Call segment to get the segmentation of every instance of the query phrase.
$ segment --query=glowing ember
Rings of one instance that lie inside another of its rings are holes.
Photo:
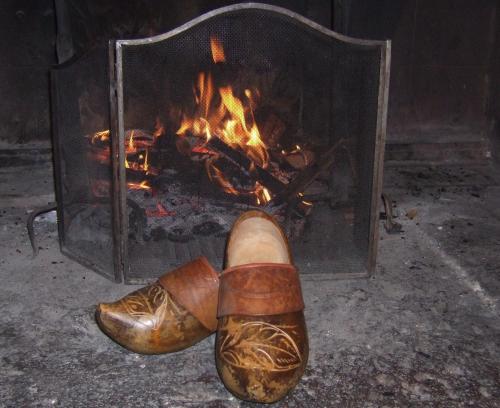
[[[109,130],[103,130],[105,131],[100,131],[93,134],[92,138],[91,143],[94,144],[99,141],[100,142],[104,142],[108,140],[109,140],[110,132]]]
[[[149,217],[155,217],[160,218],[162,217],[173,216],[175,215],[175,211],[170,211],[165,208],[162,204],[158,202],[155,209],[146,209],[146,215]]]
[[[211,155],[215,154],[213,151],[203,146],[196,146],[192,149],[192,153],[193,152],[201,154],[211,154]]]
[[[127,187],[132,190],[150,190],[153,188],[147,184],[149,183],[145,180],[140,183],[136,183],[130,182],[127,183]]]

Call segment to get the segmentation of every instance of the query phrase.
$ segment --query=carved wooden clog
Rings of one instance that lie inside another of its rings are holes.
[[[217,273],[211,266],[205,257],[201,257],[165,274],[155,283],[138,290],[113,303],[102,303],[97,306],[96,318],[102,330],[115,341],[128,349],[138,353],[147,354],[156,354],[172,352],[184,349],[200,341],[215,331],[217,324],[216,316],[219,278]]]
[[[239,398],[257,402],[271,403],[283,398],[299,381],[306,367],[308,356],[308,338],[303,312],[304,307],[298,274],[292,262],[287,240],[281,229],[272,217],[261,211],[250,211],[245,213],[235,222],[228,241],[226,256],[226,269],[220,276],[217,337],[216,342],[216,362],[219,373],[226,387]]]

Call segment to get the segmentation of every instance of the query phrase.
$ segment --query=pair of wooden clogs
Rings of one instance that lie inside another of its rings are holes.
[[[308,357],[308,340],[303,311],[304,307],[298,274],[293,265],[287,239],[274,219],[262,211],[249,211],[240,216],[232,228],[226,249],[226,268],[220,276],[203,256],[164,275],[155,283],[138,290],[111,304],[100,304],[97,309],[97,321],[104,332],[121,345],[137,353],[154,354],[173,352],[189,347],[216,331],[216,363],[219,374],[226,387],[239,398],[252,401],[270,403],[280,399],[297,384],[304,371]]]

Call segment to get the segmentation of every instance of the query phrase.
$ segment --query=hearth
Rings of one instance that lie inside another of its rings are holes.
[[[170,32],[146,39],[114,40],[52,70],[54,142],[60,241],[62,252],[113,280],[134,283],[149,282],[171,267],[203,254],[221,268],[226,236],[234,219],[243,211],[257,207],[274,215],[288,233],[296,263],[303,274],[317,279],[367,276],[374,268],[377,248],[379,199],[381,190],[390,53],[390,42],[359,40],[339,35],[285,9],[261,4],[240,4],[212,11]]]

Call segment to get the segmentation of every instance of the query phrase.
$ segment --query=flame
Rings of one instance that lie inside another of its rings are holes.
[[[269,192],[266,188],[263,188],[263,194],[266,201],[267,202],[269,202],[271,199],[272,198]]]
[[[102,142],[109,140],[110,132],[109,130],[103,130],[105,131],[100,131],[93,134],[92,136],[91,143],[94,144],[99,141]]]
[[[155,125],[155,130],[153,134],[149,134],[146,132],[131,130],[127,140],[125,140],[125,152],[124,165],[126,169],[146,175],[152,174],[157,175],[159,170],[150,164],[151,153],[150,149],[154,147],[155,141],[157,137],[161,136],[164,132],[163,126],[158,118]],[[89,138],[91,144],[97,146],[97,154],[94,150],[93,155],[100,160],[108,161],[110,153],[109,147],[104,149],[100,143],[110,140],[110,130],[104,130],[93,133]],[[127,187],[131,190],[153,190],[146,179],[140,182],[127,182]],[[100,195],[99,190],[93,188],[94,195]],[[102,155],[98,153],[102,151]]]
[[[272,200],[272,193],[256,180],[252,187],[243,189],[234,186],[227,176],[217,167],[218,153],[210,148],[210,140],[215,136],[232,148],[246,155],[250,160],[249,172],[253,173],[258,165],[263,168],[269,167],[269,154],[254,117],[254,111],[260,98],[260,90],[250,87],[234,87],[226,83],[220,86],[215,86],[213,75],[210,71],[201,72],[197,76],[193,85],[193,93],[195,105],[194,112],[182,112],[181,120],[176,133],[179,138],[190,137],[187,144],[188,152],[206,155],[205,164],[207,175],[212,182],[219,185],[226,194],[254,196],[257,204],[262,205]],[[150,163],[158,138],[165,134],[165,128],[158,116],[155,121],[154,132],[150,134],[137,130],[131,130],[129,136],[125,141],[125,168],[131,172],[156,175],[160,170]],[[225,51],[221,40],[213,36],[209,39],[211,54],[214,64],[226,63]],[[91,140],[92,144],[109,140],[110,134],[109,129],[92,134]],[[129,190],[152,190],[151,186],[145,180],[141,182],[127,182]],[[193,137],[199,138],[199,143],[192,142]],[[162,213],[158,206],[155,211]]]
[[[272,197],[268,189],[264,187],[258,182],[256,182],[256,186],[255,193],[257,205],[262,205],[266,204],[270,201],[271,201]]]
[[[156,139],[157,138],[161,136],[165,133],[164,127],[162,123],[158,117],[157,116],[155,123],[155,132],[154,130],[153,135]]]
[[[210,104],[213,94],[213,87],[212,78],[210,73],[206,74],[201,71],[198,78],[198,87],[200,92],[200,96],[199,103],[203,109],[203,114],[206,118],[208,115]]]
[[[141,183],[127,182],[127,187],[132,190],[151,190],[152,188],[145,179],[144,181],[140,182]]]
[[[144,158],[143,170],[148,174],[149,166],[148,159],[148,155],[149,149],[146,149],[146,152]]]
[[[135,152],[135,147],[133,137],[134,139],[134,130],[132,130],[130,134],[129,140],[127,148],[127,152]]]
[[[213,137],[217,137],[233,148],[241,151],[256,165],[266,168],[269,163],[269,154],[266,146],[262,139],[254,117],[253,111],[255,104],[252,90],[245,88],[243,94],[239,99],[231,85],[224,85],[216,89],[211,72],[200,72],[197,77],[193,89],[194,99],[196,108],[193,115],[189,115],[184,112],[178,129],[176,133],[180,138],[189,135],[201,138],[205,144]],[[231,183],[215,165],[213,161],[206,162],[206,168],[209,179],[213,182],[219,184],[226,193],[238,195],[248,193],[254,194],[262,202],[270,202],[270,194],[267,189],[265,195],[256,182],[253,190],[242,192],[233,187]],[[213,63],[224,63],[226,59],[223,46],[220,40],[215,37],[211,37],[210,41]],[[203,148],[196,146],[192,151],[201,152]],[[258,90],[254,92],[259,95]]]
[[[211,46],[211,50],[212,56],[214,63],[223,62],[225,62],[225,55],[224,50],[222,44],[219,39],[215,37],[211,37],[210,42]]]

